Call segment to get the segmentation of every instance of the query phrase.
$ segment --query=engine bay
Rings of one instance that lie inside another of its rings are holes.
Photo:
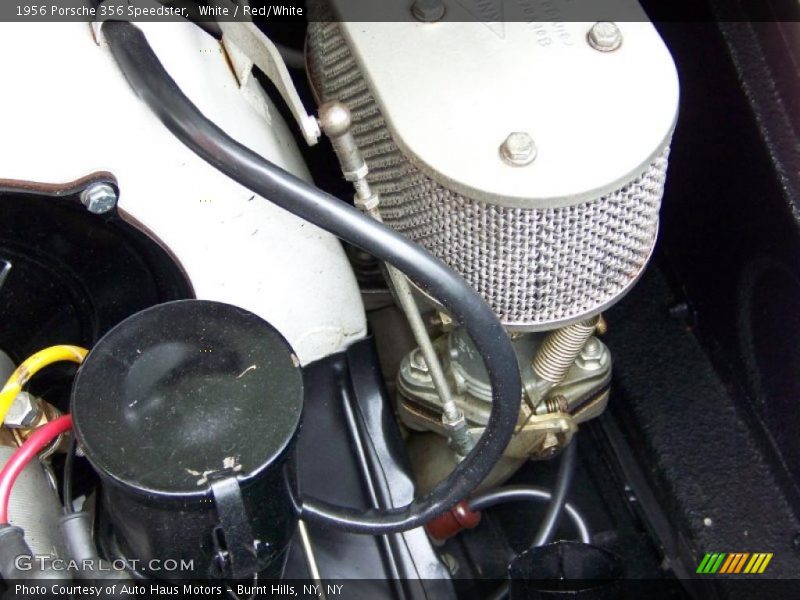
[[[151,2],[133,8],[171,13],[124,15],[121,3],[91,1],[92,15],[29,12],[1,24],[3,125],[0,161],[0,452],[0,574],[7,597],[453,598],[792,598],[800,587],[800,447],[797,441],[800,159],[797,17],[777,1],[767,17],[751,6],[664,7],[654,2],[553,3],[500,5],[454,0],[372,3],[314,0],[286,7],[219,0],[208,3]]]

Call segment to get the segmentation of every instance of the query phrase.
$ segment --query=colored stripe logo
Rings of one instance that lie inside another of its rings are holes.
[[[762,574],[766,569],[773,556],[773,553],[706,553],[695,573],[702,574]]]

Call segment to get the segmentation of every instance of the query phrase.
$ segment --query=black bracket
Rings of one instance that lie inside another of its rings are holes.
[[[258,571],[257,551],[255,542],[244,504],[239,483],[234,475],[211,482],[211,489],[216,506],[219,521],[219,525],[214,536],[214,542],[217,546],[218,555],[221,559],[220,565],[225,575],[234,579],[251,578]]]

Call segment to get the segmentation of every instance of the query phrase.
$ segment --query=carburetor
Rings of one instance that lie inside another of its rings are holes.
[[[539,334],[511,334],[523,383],[523,402],[516,432],[503,457],[484,486],[504,481],[529,458],[549,459],[569,443],[579,424],[601,414],[607,405],[611,375],[611,358],[608,349],[593,333],[605,326],[601,319],[594,318],[553,332],[546,336]],[[470,433],[475,440],[482,434],[491,408],[491,389],[482,361],[463,329],[456,327],[437,339],[435,344],[457,402],[470,426]],[[419,349],[414,349],[401,363],[397,384],[399,398],[398,413],[406,426],[420,432],[431,431],[443,436],[447,435],[437,411],[440,402],[427,365]],[[446,450],[442,438],[424,437],[410,438],[409,449],[414,464],[418,466],[419,484],[424,490],[437,483],[459,457]]]
[[[357,22],[345,0],[316,4],[307,40],[309,74],[320,102],[339,101],[351,109],[352,136],[368,167],[366,179],[378,200],[382,221],[421,245],[458,272],[486,299],[513,338],[525,390],[517,434],[507,450],[508,465],[499,465],[493,479],[503,480],[528,457],[549,458],[568,443],[578,423],[601,414],[607,402],[612,363],[607,347],[593,335],[605,326],[599,314],[619,300],[638,280],[654,250],[671,138],[678,108],[678,79],[671,55],[636,3],[626,3],[640,19],[622,23],[561,21],[548,12],[549,23],[507,15],[502,23],[479,23],[460,1],[444,1],[442,12],[427,19],[409,20],[402,4],[383,10],[383,23]],[[463,330],[419,287],[418,299],[438,316],[441,334],[433,343],[454,398],[475,438],[483,431],[491,402],[486,373]],[[419,348],[404,358],[398,375],[399,415],[411,429],[447,434],[441,418],[443,399]],[[430,464],[431,440],[425,441],[421,487],[434,484],[444,474]],[[556,14],[570,3],[553,3]]]

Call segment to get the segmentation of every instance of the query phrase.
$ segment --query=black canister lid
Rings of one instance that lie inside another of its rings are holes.
[[[302,373],[290,345],[269,323],[248,311],[220,302],[185,300],[155,306],[135,314],[112,329],[95,345],[79,370],[72,391],[72,414],[77,438],[91,464],[103,475],[126,487],[156,495],[180,496],[206,494],[210,487],[209,479],[235,473],[245,483],[281,459],[294,438],[300,423],[303,400]]]

